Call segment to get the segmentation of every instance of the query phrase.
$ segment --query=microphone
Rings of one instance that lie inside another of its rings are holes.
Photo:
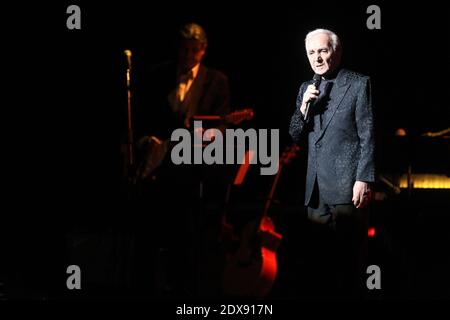
[[[127,59],[127,66],[126,75],[127,87],[130,88],[131,75],[130,77],[132,62],[131,64],[131,59],[132,53],[130,50],[126,49],[125,51],[124,49],[124,54],[126,55]]]
[[[313,79],[313,83],[311,83],[315,86],[316,90],[319,86],[321,82],[321,76],[317,74],[314,74]],[[309,120],[309,110],[311,103],[311,101],[306,104],[305,113],[305,117],[304,115],[305,121],[307,121]]]
[[[128,68],[129,69],[131,70],[131,60],[132,52],[130,50],[126,49],[125,51],[124,49],[124,52],[127,58]]]

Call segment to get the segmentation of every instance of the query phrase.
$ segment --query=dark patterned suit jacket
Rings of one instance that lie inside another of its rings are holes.
[[[303,95],[307,87],[312,81],[305,82],[300,87],[296,103],[296,108],[290,122],[290,134],[294,141],[300,143],[303,137],[307,138],[308,144],[308,161],[305,194],[305,206],[310,202],[316,178],[321,196],[328,205],[351,203],[355,181],[373,182],[375,178],[374,157],[374,126],[371,96],[370,78],[368,77],[342,68],[337,75],[335,82],[330,94],[329,108],[322,119],[322,129],[319,125],[319,114],[313,114],[310,121],[305,122],[300,111]],[[309,109],[313,111],[314,105]]]

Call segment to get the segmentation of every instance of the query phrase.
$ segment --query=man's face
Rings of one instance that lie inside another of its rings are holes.
[[[328,35],[324,33],[320,33],[313,36],[306,42],[306,50],[309,61],[312,68],[315,73],[321,75],[325,75],[335,70],[339,63],[339,54],[334,51],[332,47],[331,42]]]
[[[179,65],[184,71],[188,71],[201,62],[205,53],[206,46],[199,41],[194,39],[185,40],[185,39],[181,41],[179,51]]]

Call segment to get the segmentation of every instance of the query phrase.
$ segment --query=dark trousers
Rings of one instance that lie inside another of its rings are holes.
[[[311,283],[312,287],[311,293],[319,297],[354,298],[363,298],[366,291],[366,277],[365,273],[367,253],[367,239],[368,213],[367,209],[356,209],[352,203],[346,204],[328,204],[321,198],[317,183],[308,207],[307,212],[310,223],[308,244],[310,271],[314,276]]]

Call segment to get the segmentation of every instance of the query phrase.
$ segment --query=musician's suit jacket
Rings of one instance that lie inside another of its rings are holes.
[[[137,113],[135,117],[137,137],[141,137],[145,135],[155,135],[163,139],[169,138],[173,130],[179,128],[183,128],[186,116],[199,115],[224,115],[230,112],[230,100],[228,80],[224,74],[217,70],[211,69],[201,65],[200,66],[197,76],[194,80],[184,100],[178,108],[174,108],[169,101],[169,97],[177,86],[177,72],[175,63],[166,63],[147,69],[138,79],[139,83],[137,88],[136,105]]]

